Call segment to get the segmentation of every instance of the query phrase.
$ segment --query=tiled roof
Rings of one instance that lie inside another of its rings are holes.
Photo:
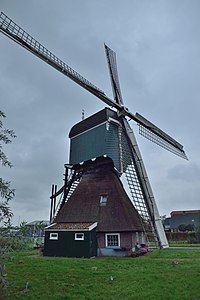
[[[71,228],[71,230],[76,229],[90,229],[88,228],[94,224],[95,223],[55,223],[47,227],[47,229],[66,229],[70,230]]]

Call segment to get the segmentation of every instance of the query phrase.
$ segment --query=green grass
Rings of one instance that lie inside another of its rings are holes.
[[[188,243],[187,241],[183,242],[169,242],[169,245],[173,247],[200,247],[200,244],[198,243],[199,244],[195,243],[197,244]]]
[[[19,299],[61,300],[68,299],[93,299],[143,299],[154,300],[158,299],[175,300],[179,300],[200,299],[200,250],[180,250],[167,249],[163,250],[156,250],[143,257],[133,258],[108,258],[108,257],[89,259],[61,258],[42,257],[37,251],[19,252],[12,253],[7,264],[7,271],[10,284],[8,291],[8,299],[12,300]],[[28,281],[28,289],[25,288]],[[110,279],[112,275],[112,282]]]

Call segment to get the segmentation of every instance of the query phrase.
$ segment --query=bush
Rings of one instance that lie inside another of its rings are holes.
[[[188,243],[194,243],[192,244],[200,243],[200,232],[198,231],[192,231],[194,232],[189,232],[188,235]]]
[[[6,255],[9,247],[5,239],[1,238],[0,239],[0,299],[5,299],[5,289],[8,285],[7,276],[5,269],[5,264],[7,256]]]
[[[188,235],[188,243],[194,244],[198,242],[196,237],[196,233],[194,232],[189,232]]]

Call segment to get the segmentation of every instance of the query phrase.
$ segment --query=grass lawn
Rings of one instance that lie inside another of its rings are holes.
[[[198,243],[195,244],[187,243],[187,241],[185,242],[169,242],[169,246],[176,247],[200,247],[200,244]]]
[[[106,257],[90,259],[62,258],[57,258],[43,257],[37,251],[19,252],[15,252],[10,255],[10,260],[7,264],[7,271],[10,284],[8,291],[8,299],[12,300],[19,299],[61,300],[68,299],[72,300],[75,299],[126,299],[171,300],[187,300],[200,299],[200,250],[180,250],[167,249],[163,250],[156,250],[142,257],[134,258],[112,258]]]

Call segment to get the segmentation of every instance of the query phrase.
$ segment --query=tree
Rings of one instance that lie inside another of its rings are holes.
[[[20,223],[19,234],[20,235],[24,237],[31,236],[32,234],[32,230],[28,225],[27,227],[27,222],[25,221],[23,221]]]
[[[195,228],[194,224],[187,224],[186,227],[186,231],[194,231],[195,229]]]
[[[181,224],[178,226],[178,230],[182,232],[185,232],[186,230],[186,226],[188,225],[184,224]]]
[[[5,224],[10,222],[11,219],[13,214],[12,213],[9,206],[9,202],[14,196],[14,189],[11,188],[10,183],[10,182],[5,180],[2,178],[0,178],[0,195],[2,199],[0,202],[0,223],[3,221]],[[15,138],[16,136],[13,130],[3,128],[3,120],[6,116],[5,115],[1,110],[0,112],[0,164],[3,166],[12,168],[12,165],[3,151],[3,145],[5,144],[9,144],[12,142],[12,138]]]
[[[9,206],[9,202],[14,196],[14,189],[11,188],[10,183],[11,182],[6,181],[2,178],[0,178],[0,194],[1,198],[0,203],[0,225],[3,221],[4,227],[5,225],[9,226],[10,225],[10,221],[13,215],[13,214]],[[12,165],[8,159],[3,151],[3,145],[6,144],[10,144],[12,140],[12,138],[16,138],[14,131],[9,129],[5,129],[3,126],[3,120],[6,116],[5,115],[1,110],[0,112],[0,163],[3,167],[4,166],[12,167]],[[8,250],[9,246],[6,240],[2,238],[1,240],[0,238],[0,294],[3,295],[4,291],[3,289],[7,284],[5,269],[6,253]]]

